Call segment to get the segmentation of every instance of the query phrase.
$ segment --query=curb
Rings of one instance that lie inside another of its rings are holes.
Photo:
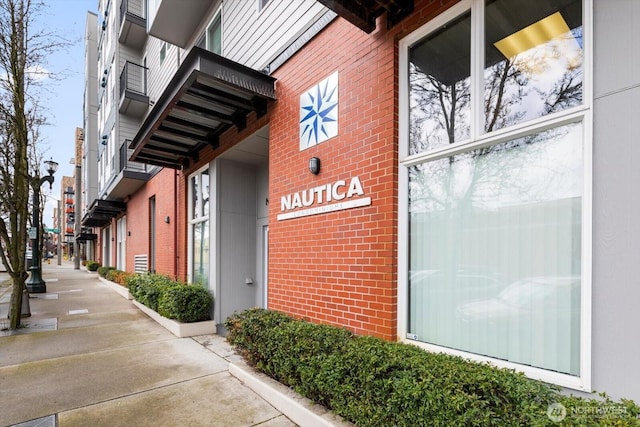
[[[298,425],[308,427],[345,427],[354,425],[337,416],[321,405],[316,404],[287,387],[264,374],[257,371],[243,362],[229,362],[229,373],[240,381],[292,421]]]

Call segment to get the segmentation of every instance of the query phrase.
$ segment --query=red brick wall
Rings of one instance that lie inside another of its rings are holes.
[[[260,119],[250,114],[246,129],[240,132],[233,128],[222,136],[220,147],[214,150],[208,147],[199,153],[199,160],[178,174],[176,257],[178,278],[185,279],[187,274],[187,177],[220,154],[265,125],[270,123],[270,148],[269,197],[270,201],[269,307],[314,321],[345,326],[358,333],[372,335],[392,340],[396,339],[397,297],[397,134],[397,41],[459,0],[416,1],[415,12],[391,31],[387,31],[384,18],[378,20],[378,29],[369,35],[340,18],[335,20],[299,52],[276,71],[278,101],[269,107],[269,113]],[[283,221],[277,221],[281,196],[355,176],[360,178],[366,195],[372,198],[371,206]],[[339,135],[303,152],[299,152],[299,98],[302,93],[337,70],[339,73]],[[136,221],[147,217],[148,197],[156,192],[144,190],[144,194],[136,194],[135,203],[143,207],[136,207]],[[307,172],[308,158],[316,156],[322,160],[322,171],[317,177]],[[129,241],[128,259],[146,247]],[[159,218],[164,217],[159,206]],[[139,227],[149,227],[144,221]],[[173,185],[169,182],[155,186]]]
[[[175,277],[177,273],[178,258],[176,232],[180,220],[175,217],[183,210],[181,206],[177,206],[176,201],[181,193],[177,177],[178,172],[171,169],[163,169],[141,188],[138,192],[133,195],[127,203],[127,229],[131,234],[127,236],[126,253],[126,261],[127,271],[134,271],[134,255],[141,254],[150,254],[150,198],[155,196],[156,204],[156,266],[156,272]],[[171,221],[167,224],[164,220],[168,216]]]
[[[393,340],[396,327],[396,245],[397,155],[394,53],[393,39],[384,34],[368,35],[342,19],[337,19],[293,58],[276,72],[278,104],[273,116],[270,139],[270,227],[269,304],[271,308],[315,321],[346,326],[358,333],[375,335]],[[359,177],[366,195],[372,198],[371,206],[281,221],[277,220],[281,196],[343,179],[347,181],[354,176]],[[339,127],[338,136],[301,152],[299,148],[299,95],[336,71],[339,71]],[[322,165],[320,175],[314,176],[307,170],[310,157],[320,157]]]
[[[291,59],[274,73],[277,78],[277,104],[272,116],[270,131],[270,160],[269,307],[314,321],[345,326],[359,334],[373,335],[392,340],[396,339],[397,299],[397,169],[398,162],[397,40],[446,8],[440,3],[455,3],[444,1],[434,2],[417,2],[415,13],[392,31],[387,31],[383,19],[378,20],[378,29],[371,34],[365,33],[343,19],[336,19]],[[277,220],[281,196],[355,176],[360,177],[366,195],[372,198],[371,206],[281,221]],[[299,95],[335,72],[339,71],[339,127],[338,136],[301,152],[299,148]],[[320,157],[322,164],[321,173],[315,177],[306,169],[310,157]]]

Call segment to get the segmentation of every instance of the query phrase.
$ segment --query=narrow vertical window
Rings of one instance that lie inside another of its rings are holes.
[[[190,246],[191,250],[191,272],[192,282],[208,287],[209,283],[210,258],[209,247],[209,208],[210,204],[209,181],[209,171],[206,169],[191,176],[189,181],[190,187],[190,212],[191,242]]]
[[[167,50],[167,43],[165,42],[163,42],[160,51],[160,64],[164,64],[163,63],[166,58]]]
[[[207,30],[206,36],[206,40],[207,50],[219,55],[223,54],[222,53],[222,42],[221,19],[221,14],[218,14],[210,25]]]

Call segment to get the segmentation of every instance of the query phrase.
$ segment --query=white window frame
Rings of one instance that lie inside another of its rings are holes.
[[[475,106],[483,97],[482,89],[483,77],[482,73],[484,53],[483,42],[484,0],[463,0],[399,41],[399,167],[398,190],[398,302],[397,334],[401,341],[414,344],[429,351],[446,353],[522,372],[529,377],[568,388],[591,392],[591,346],[592,318],[591,307],[592,285],[592,74],[593,31],[592,0],[583,0],[583,45],[584,51],[583,104],[575,107],[486,134],[482,133],[480,123],[484,122],[482,109]],[[569,123],[582,123],[583,135],[583,169],[584,177],[582,203],[581,305],[580,344],[580,376],[574,376],[452,349],[408,339],[409,295],[408,285],[409,253],[409,224],[408,171],[409,167],[429,161],[450,156],[484,146],[515,139],[521,136],[560,126]],[[472,30],[471,37],[471,96],[475,107],[471,121],[471,139],[409,156],[409,95],[408,56],[409,48],[429,34],[471,9]]]
[[[126,215],[118,219],[116,224],[117,232],[117,251],[116,268],[121,270],[126,271],[126,248],[127,226]]]

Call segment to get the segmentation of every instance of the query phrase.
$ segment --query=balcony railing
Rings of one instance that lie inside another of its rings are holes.
[[[136,49],[141,49],[146,41],[147,36],[146,32],[147,22],[146,18],[147,14],[146,5],[146,0],[121,0],[120,7],[120,21],[119,42]]]
[[[145,113],[148,107],[149,101],[147,93],[147,68],[131,62],[127,61],[124,66],[120,76],[120,111],[121,113],[139,117]]]
[[[125,140],[125,142],[121,145],[120,149],[119,158],[119,171],[125,170],[139,172],[148,172],[150,166],[145,164],[132,161],[128,160],[134,150],[129,149],[128,146],[131,140]]]
[[[122,98],[126,90],[140,95],[147,96],[147,68],[128,61],[125,64],[120,76],[120,94]]]
[[[146,1],[142,0],[122,0],[120,7],[120,22],[122,23],[124,20],[126,15],[130,15],[146,21],[146,6],[145,8]]]

